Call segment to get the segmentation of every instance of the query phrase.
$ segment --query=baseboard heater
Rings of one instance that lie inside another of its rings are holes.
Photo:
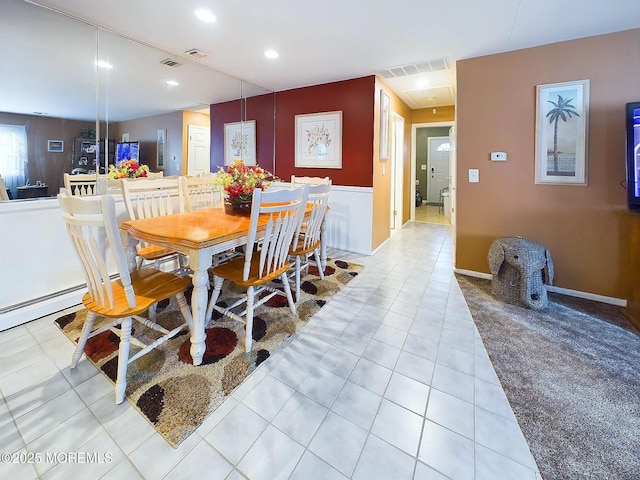
[[[0,315],[1,315],[17,310],[35,305],[39,303],[53,299],[86,288],[86,284],[82,284],[59,291],[50,294],[35,298],[19,303],[12,305],[6,307],[0,308]]]

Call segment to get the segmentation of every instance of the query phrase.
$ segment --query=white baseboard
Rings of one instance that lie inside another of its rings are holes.
[[[45,299],[31,303],[19,308],[16,308],[0,315],[0,331],[8,329],[27,322],[53,313],[79,304],[81,303],[82,297],[86,291],[86,287],[84,287],[76,290],[58,295],[54,295],[50,298]]]
[[[557,293],[569,296],[591,300],[609,304],[616,306],[623,307],[627,307],[627,300],[585,292],[570,289],[547,285],[547,290],[550,292]],[[460,269],[454,269],[454,272],[467,276],[491,280],[492,276],[490,274],[468,270]]]

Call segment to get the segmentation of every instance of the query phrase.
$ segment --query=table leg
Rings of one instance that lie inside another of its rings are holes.
[[[193,330],[191,333],[191,344],[190,353],[193,360],[193,364],[197,366],[201,364],[206,347],[205,340],[206,313],[208,297],[208,268],[211,266],[212,254],[207,250],[190,252],[189,256],[190,262],[190,266],[193,271],[192,277],[193,289],[191,300],[191,304],[193,320]]]
[[[125,253],[127,260],[128,268],[130,272],[132,272],[137,269],[136,257],[137,253],[136,248],[138,241],[130,235],[125,233],[126,239],[125,244],[124,242]]]
[[[326,248],[326,214],[322,221],[321,226],[321,232],[320,253],[321,265],[323,272],[326,268],[327,261]]]

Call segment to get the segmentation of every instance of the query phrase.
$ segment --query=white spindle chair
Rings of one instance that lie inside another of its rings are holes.
[[[311,213],[307,220],[301,224],[295,236],[292,244],[290,248],[289,255],[295,259],[294,273],[295,281],[296,303],[300,298],[300,278],[302,270],[308,270],[309,264],[309,256],[313,254],[316,264],[321,279],[324,279],[324,272],[322,266],[320,257],[321,237],[321,229],[325,215],[326,215],[331,187],[331,183],[319,183],[317,184],[308,184],[308,198],[307,203],[311,205]]]
[[[78,196],[95,195],[97,186],[97,174],[78,174],[72,175],[68,173],[64,173],[63,177],[64,187],[71,195]]]
[[[213,268],[214,280],[214,287],[205,318],[210,319],[214,309],[224,315],[246,325],[245,351],[250,352],[252,343],[253,311],[276,294],[286,295],[291,312],[295,314],[296,310],[286,273],[290,266],[288,259],[289,247],[303,217],[306,204],[307,187],[288,190],[264,191],[258,189],[254,190],[249,232],[246,239],[247,248],[243,257],[234,259]],[[238,286],[246,289],[246,294],[238,301],[227,307],[216,305],[224,280],[230,280]],[[258,239],[258,222],[260,214],[269,216],[260,248],[251,248]],[[284,292],[269,284],[272,280],[280,278]],[[244,304],[245,308],[240,313],[232,310]],[[261,299],[260,296],[264,291],[269,291]]]
[[[71,368],[76,368],[88,339],[109,329],[120,337],[115,395],[116,403],[120,404],[124,399],[126,387],[126,374],[128,364],[170,339],[187,327],[192,328],[192,316],[183,293],[191,284],[191,280],[152,268],[137,270],[130,273],[118,227],[113,197],[108,195],[84,196],[70,196],[65,189],[58,196],[69,236],[83,269],[88,290],[81,300],[88,311],[77,346],[72,357]],[[186,323],[170,330],[141,316],[145,311],[150,311],[159,301],[175,297]],[[147,346],[131,335],[131,326],[134,319],[160,333],[159,338]],[[107,250],[113,256],[119,277],[113,280],[109,276],[109,264],[107,258]],[[94,320],[99,316],[113,320],[93,331]],[[142,349],[129,359],[130,343]]]
[[[125,179],[121,179],[122,193],[130,221],[184,212],[184,202],[182,196],[179,177],[173,177]],[[151,264],[158,268],[161,262],[177,259],[179,263],[179,271],[185,271],[186,260],[174,251],[166,248],[140,241],[136,247],[138,268]]]
[[[196,177],[184,176],[180,178],[182,195],[185,208],[188,211],[211,208],[223,208],[222,187],[214,182],[214,177],[210,176],[198,176]]]

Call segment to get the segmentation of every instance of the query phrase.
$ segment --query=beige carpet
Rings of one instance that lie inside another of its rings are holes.
[[[364,268],[360,265],[329,259],[324,280],[320,280],[313,265],[301,280],[302,290],[296,316],[291,314],[285,297],[277,296],[254,311],[253,348],[248,354],[244,350],[244,325],[230,320],[220,320],[220,315],[214,312],[214,320],[207,328],[206,350],[202,365],[194,367],[189,353],[190,345],[189,335],[184,332],[128,366],[126,397],[174,448],[191,434],[256,367],[273,353],[338,291]],[[85,354],[111,381],[115,383],[119,337],[108,331],[90,339],[85,348]],[[69,339],[77,342],[87,310],[81,310],[54,320]],[[166,302],[158,307],[158,322],[168,328],[181,322],[182,318],[175,302]],[[242,293],[226,281],[218,304],[230,304]],[[147,343],[157,334],[134,321],[134,335]],[[132,345],[131,357],[137,350]],[[101,325],[98,318],[96,329]]]
[[[458,275],[458,281],[486,349],[544,480],[640,480],[640,333],[625,318],[618,307],[594,301],[550,293],[548,309],[532,310],[501,302],[491,294],[491,281]]]

